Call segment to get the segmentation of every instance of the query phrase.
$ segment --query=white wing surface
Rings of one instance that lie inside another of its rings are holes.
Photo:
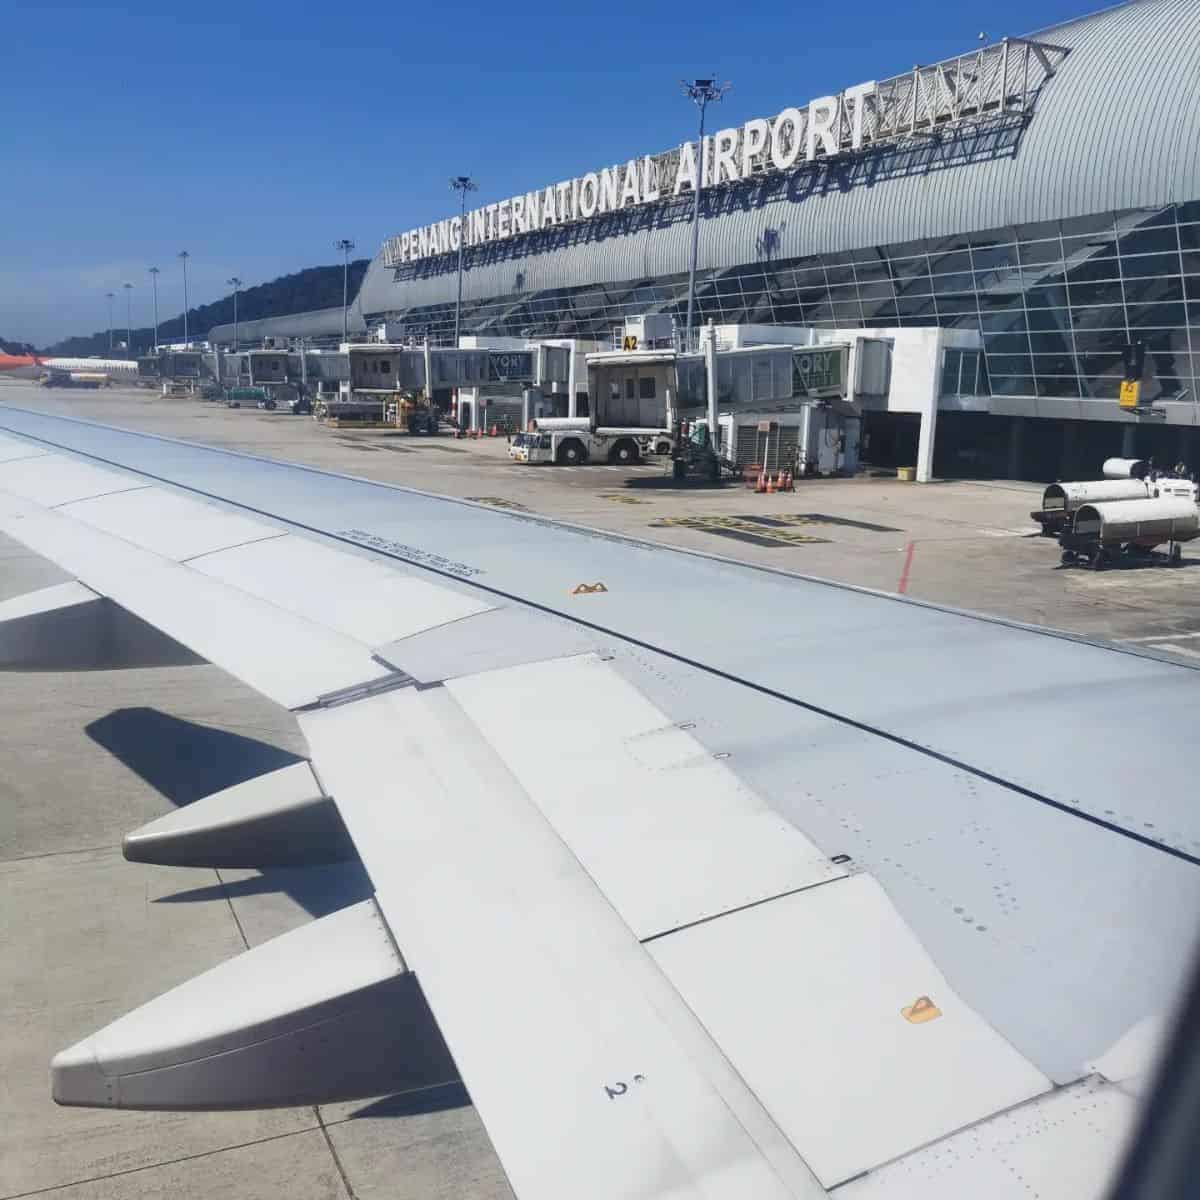
[[[309,1099],[337,1058],[313,1043],[373,1037],[403,1057],[415,976],[519,1197],[709,1197],[976,1195],[1094,1196],[1131,1117],[1128,1080],[1144,1075],[1154,1041],[1142,1033],[1168,1004],[1200,899],[1200,820],[1165,801],[1135,821],[1121,778],[1090,774],[1084,798],[1067,789],[1073,736],[1115,740],[1129,706],[1065,706],[1082,684],[1169,696],[1195,710],[1196,672],[1027,629],[631,544],[398,490],[96,426],[3,410],[0,443],[0,529],[63,566],[83,585],[12,610],[43,642],[59,616],[102,597],[296,712],[313,766],[253,781],[130,835],[130,857],[184,863],[311,861],[352,841],[376,889],[370,906],[255,950],[124,1018],[56,1059],[56,1098],[65,1103],[184,1108]],[[887,671],[923,672],[946,651],[968,666],[997,654],[994,680],[950,679],[919,725],[884,695],[788,653],[794,626],[846,623],[850,609],[859,643],[878,648]],[[257,1001],[211,1022],[177,1019],[192,995],[219,993],[234,977]],[[732,597],[771,645],[719,639]],[[1048,755],[1042,729],[1047,704],[1058,705],[1060,758]],[[708,633],[685,654],[673,637],[707,611]],[[1158,736],[1168,745],[1181,718],[1160,704]],[[946,705],[958,744],[945,746],[932,726]],[[283,987],[292,960],[307,989]],[[329,971],[304,970],[327,945]]]

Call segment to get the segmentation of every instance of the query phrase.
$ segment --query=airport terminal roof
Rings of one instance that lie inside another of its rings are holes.
[[[239,322],[236,328],[237,340],[245,346],[269,336],[285,337],[330,338],[341,335],[343,327],[343,309],[339,306],[308,312]],[[235,342],[235,325],[230,323],[211,328],[207,337],[210,342],[226,345]],[[365,332],[366,326],[356,298],[350,305],[348,313],[348,329],[351,334]]]
[[[872,148],[848,158],[806,164],[790,176],[744,182],[705,192],[713,210],[701,221],[700,270],[725,270],[749,263],[902,243],[1119,210],[1153,208],[1200,198],[1200,7],[1193,0],[1137,0],[1029,36],[1069,50],[1037,97],[1027,125],[1009,134],[970,132]],[[627,210],[467,250],[463,297],[469,300],[667,276],[688,270],[691,208],[676,201]],[[394,269],[384,265],[382,252],[372,261],[356,302],[356,313],[370,317],[454,301],[456,254]],[[782,92],[782,103],[806,100]],[[651,149],[630,145],[631,155]],[[530,179],[531,187],[553,182]]]

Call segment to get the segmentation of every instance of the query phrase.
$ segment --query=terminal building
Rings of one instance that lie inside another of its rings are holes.
[[[699,156],[693,142],[662,153],[631,145],[629,160],[567,181],[530,181],[531,192],[390,237],[375,257],[352,308],[353,329],[385,327],[388,340],[453,342],[460,240],[463,246],[461,331],[480,346],[492,339],[607,339],[628,317],[664,313],[685,325],[695,178],[702,175],[696,302],[698,323],[854,330],[887,340],[892,331],[922,328],[939,358],[928,440],[936,473],[1050,479],[1094,471],[1104,457],[1121,453],[1199,466],[1200,319],[1200,6],[1193,0],[1138,0],[1027,36],[983,42],[955,58],[815,99],[782,95],[786,107],[776,115],[712,133]],[[897,465],[916,456],[918,416],[884,409],[864,414],[864,460]],[[241,326],[242,336],[341,334],[341,309]],[[1146,351],[1138,408],[1121,407],[1125,347],[1141,341]]]

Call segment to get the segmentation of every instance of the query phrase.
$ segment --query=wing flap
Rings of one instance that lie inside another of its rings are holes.
[[[790,823],[769,808],[687,730],[674,723],[595,654],[512,667],[453,680],[446,686],[638,937],[643,940],[728,911],[838,878],[845,873]],[[530,731],[529,713],[537,712],[536,734]]]
[[[823,1195],[816,1181],[617,915],[445,688],[400,691],[299,717],[324,786],[334,795],[376,887],[377,900],[415,970],[513,1184],[521,1199],[693,1197],[709,1200]]]
[[[660,938],[647,948],[828,1189],[857,1174],[1050,1089],[1052,1083],[964,1003],[894,909],[880,885],[868,875],[855,875]]]

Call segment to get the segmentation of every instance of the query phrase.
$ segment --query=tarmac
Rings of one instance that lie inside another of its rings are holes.
[[[0,1005],[8,1017],[0,1028],[0,1200],[34,1195],[85,1200],[121,1197],[246,1197],[495,1200],[512,1194],[467,1094],[458,1080],[348,1104],[258,1112],[146,1113],[57,1108],[50,1099],[48,1065],[51,1055],[144,1001],[247,948],[367,895],[370,885],[355,865],[262,872],[154,868],[123,861],[121,835],[171,808],[299,758],[307,749],[291,716],[211,665],[86,673],[5,673],[0,693]],[[794,493],[764,497],[732,484],[719,490],[674,487],[659,462],[638,466],[525,467],[509,462],[504,439],[461,440],[324,429],[310,419],[120,389],[95,393],[51,393],[27,383],[0,382],[0,428],[7,403],[161,434],[511,508],[789,572],[817,575],[1128,644],[1200,667],[1200,609],[1195,600],[1200,541],[1186,547],[1183,567],[1092,571],[1059,567],[1057,545],[1038,535],[1029,518],[1043,485],[1005,480],[906,485],[884,477],[798,481]],[[0,600],[61,581],[63,573],[8,539],[0,539]]]

